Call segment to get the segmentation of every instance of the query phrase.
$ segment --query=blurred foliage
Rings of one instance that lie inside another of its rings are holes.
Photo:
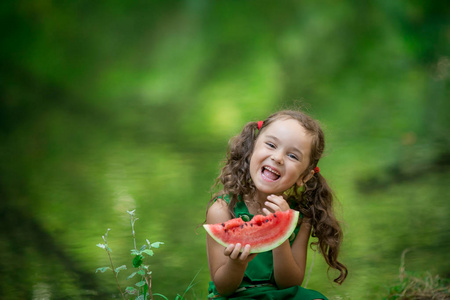
[[[389,295],[385,298],[388,299],[447,299],[450,294],[450,283],[448,279],[441,279],[438,275],[434,276],[428,272],[422,275],[417,275],[406,271],[405,264],[405,255],[409,250],[407,249],[403,251],[401,258],[401,263],[399,273],[399,283],[389,289]]]
[[[0,218],[0,292],[9,299],[51,294],[53,298],[104,297],[113,290],[91,274],[100,258],[92,255],[96,237],[125,211],[136,207],[148,213],[142,219],[152,239],[167,241],[167,258],[155,263],[155,284],[164,287],[187,285],[200,268],[204,268],[198,291],[205,290],[208,279],[203,237],[185,232],[202,222],[211,186],[223,159],[228,138],[236,134],[246,122],[263,118],[275,110],[298,104],[322,121],[328,136],[330,161],[327,156],[323,162],[329,177],[340,190],[344,214],[349,225],[349,241],[354,247],[343,251],[352,267],[360,265],[363,251],[371,258],[365,264],[380,264],[380,257],[369,246],[375,241],[360,230],[370,230],[380,239],[392,230],[386,224],[399,222],[408,217],[396,218],[411,202],[419,210],[431,199],[439,199],[424,217],[441,230],[420,229],[433,241],[425,241],[425,257],[433,257],[439,249],[449,249],[448,222],[442,212],[447,211],[445,181],[449,179],[450,145],[449,127],[450,39],[450,6],[444,1],[294,1],[277,2],[269,1],[121,1],[105,2],[79,1],[3,1],[0,5],[0,77]],[[327,293],[357,298],[376,291],[377,285],[388,276],[376,280],[364,277],[348,279],[352,293],[322,285],[326,275],[311,280]],[[409,246],[401,238],[418,245],[407,226],[386,245],[379,245],[389,257],[385,263],[395,264],[398,252]],[[358,220],[362,211],[377,212],[391,219],[376,219]],[[62,279],[60,285],[53,283],[55,276]],[[23,268],[30,271],[26,274],[14,271]],[[118,245],[114,248],[129,249],[128,245]],[[391,208],[393,200],[401,207]],[[441,253],[436,257],[449,258]]]

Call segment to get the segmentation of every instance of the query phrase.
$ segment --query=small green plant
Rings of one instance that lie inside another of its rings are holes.
[[[107,253],[110,262],[110,266],[97,268],[96,273],[99,272],[103,273],[109,270],[111,270],[114,275],[117,287],[123,299],[134,296],[136,300],[140,300],[153,299],[153,296],[159,296],[167,300],[168,300],[164,295],[155,293],[154,295],[151,290],[152,276],[151,278],[152,273],[149,269],[149,265],[143,264],[146,258],[154,255],[152,248],[159,248],[164,242],[155,242],[151,243],[147,238],[145,243],[138,250],[136,243],[134,224],[139,219],[135,217],[135,210],[127,211],[130,216],[131,227],[134,247],[131,251],[131,255],[133,256],[132,264],[135,270],[127,277],[127,281],[133,278],[138,278],[138,282],[135,283],[134,286],[129,286],[123,291],[120,285],[118,277],[119,272],[127,269],[126,264],[115,268],[111,255],[112,251],[108,244],[108,232],[111,230],[108,228],[106,233],[102,237],[103,243],[96,244],[98,247],[104,249]]]
[[[386,299],[394,300],[395,299],[435,299],[437,300],[450,299],[450,284],[449,280],[440,278],[438,275],[433,276],[428,272],[421,276],[416,276],[405,271],[405,256],[409,249],[403,251],[401,258],[401,262],[399,274],[400,283],[390,288],[389,289],[389,293]]]

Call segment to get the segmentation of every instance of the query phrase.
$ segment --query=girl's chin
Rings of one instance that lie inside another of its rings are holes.
[[[276,186],[276,182],[269,182],[261,181],[259,182],[254,182],[256,188],[258,193],[270,195],[283,195],[285,191],[289,190],[290,187],[283,189],[282,187],[278,186]]]
[[[268,195],[272,194],[279,195],[283,193],[285,191],[280,191],[277,187],[277,183],[279,179],[275,180],[271,180],[266,178],[260,173],[257,175],[259,175],[256,181],[252,179],[256,188],[259,193],[268,194]]]
[[[256,188],[259,193],[270,195],[272,194],[276,195],[281,194],[283,193],[278,190],[264,185],[256,185]]]

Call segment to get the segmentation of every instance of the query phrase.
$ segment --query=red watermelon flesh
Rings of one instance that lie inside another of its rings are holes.
[[[243,247],[247,244],[251,245],[250,253],[258,253],[268,251],[277,247],[290,237],[298,222],[299,212],[291,209],[283,212],[279,211],[266,216],[262,215],[255,215],[251,221],[246,222],[239,218],[232,219],[224,223],[214,224],[207,224],[203,225],[210,236],[220,244],[226,247],[230,244],[235,244],[240,243]]]

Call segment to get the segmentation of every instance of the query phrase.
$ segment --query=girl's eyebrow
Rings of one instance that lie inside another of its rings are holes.
[[[298,153],[301,159],[303,156],[303,152],[301,150],[294,146],[293,149],[293,151]],[[270,139],[276,140],[275,141],[276,143],[280,142],[280,141],[276,136],[270,135],[265,136]]]

